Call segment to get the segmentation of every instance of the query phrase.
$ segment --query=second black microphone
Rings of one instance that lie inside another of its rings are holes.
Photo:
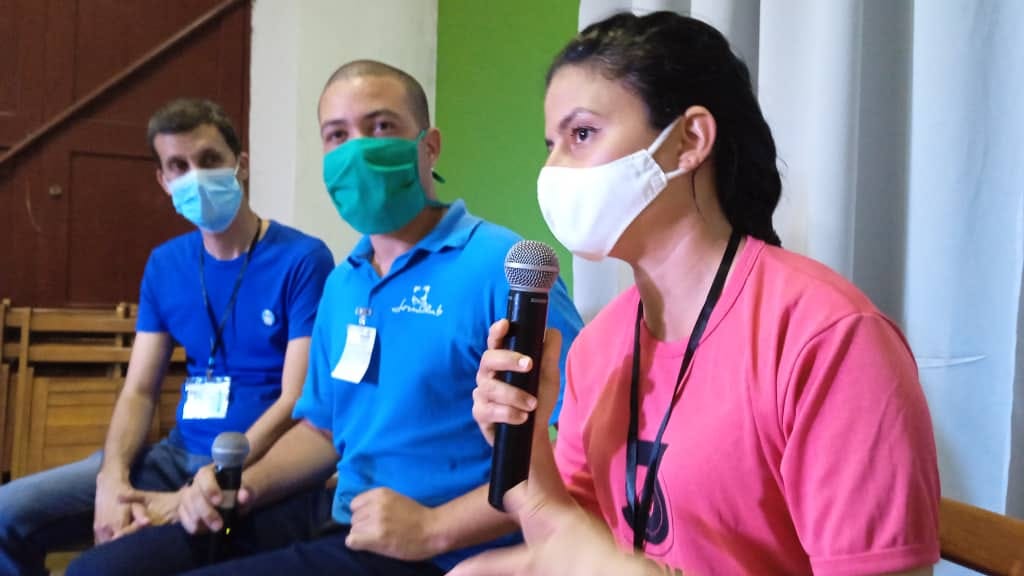
[[[501,374],[502,380],[537,397],[548,308],[549,293],[558,278],[559,266],[557,256],[551,247],[541,242],[522,240],[510,249],[505,260],[505,273],[509,283],[507,315],[510,325],[503,347],[528,356],[534,361],[528,373],[508,372]],[[496,424],[488,502],[497,510],[504,510],[503,497],[508,490],[528,477],[535,419],[532,412],[525,423],[517,425]]]

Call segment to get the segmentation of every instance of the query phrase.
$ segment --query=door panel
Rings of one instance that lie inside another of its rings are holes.
[[[154,66],[142,72],[120,90],[116,99],[103,98],[88,115],[89,122],[141,127],[135,136],[141,148],[150,153],[145,138],[145,127],[149,118],[158,106],[174,97],[207,97],[218,101],[244,135],[247,123],[242,116],[247,113],[248,83],[248,20],[230,16],[225,20],[215,23],[201,31],[193,39],[174,50],[172,56],[159,59]],[[76,98],[96,87],[91,84],[86,90],[76,89]],[[247,41],[243,44],[237,40],[242,37]],[[76,84],[84,84],[76,78]]]
[[[191,228],[175,213],[165,193],[154,181],[155,162],[147,155],[143,157],[74,152],[71,157],[69,211],[69,236],[75,239],[69,246],[69,298],[70,303],[113,302],[124,298],[125,287],[138,286],[149,252],[138,250],[137,246],[155,246],[167,239],[166,230],[181,234]],[[118,174],[117,180],[111,180],[108,174]],[[132,207],[129,213],[123,209],[127,204]],[[97,263],[97,257],[102,258],[102,264]]]
[[[21,82],[20,79],[38,72],[42,65],[43,39],[39,31],[43,28],[45,20],[45,4],[32,0],[0,0],[0,70],[4,71],[0,76],[0,146],[7,148],[28,132],[41,119],[43,85],[38,82]]]
[[[27,302],[36,294],[40,302],[51,301],[58,293],[51,280],[48,287],[47,276],[53,277],[55,262],[38,258],[45,245],[60,240],[54,238],[55,225],[52,219],[58,215],[53,210],[41,210],[50,207],[38,196],[43,178],[45,156],[37,149],[24,153],[14,170],[0,173],[0,231],[0,297],[10,297],[15,304]]]

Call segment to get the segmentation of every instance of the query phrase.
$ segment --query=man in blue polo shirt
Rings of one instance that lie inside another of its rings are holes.
[[[504,254],[520,238],[510,231],[472,216],[461,200],[449,205],[438,202],[430,176],[441,149],[441,133],[430,125],[423,88],[408,74],[379,62],[359,61],[343,65],[330,79],[321,96],[319,111],[326,187],[342,218],[365,236],[328,279],[314,329],[309,372],[294,414],[304,422],[284,435],[261,460],[245,470],[239,501],[254,509],[239,529],[253,534],[269,523],[260,507],[311,485],[334,468],[338,476],[333,505],[334,525],[314,540],[201,569],[192,574],[338,574],[439,575],[474,552],[516,540],[514,523],[486,503],[491,452],[472,418],[472,391],[491,323],[505,316],[508,288],[503,269]],[[178,571],[197,564],[175,560],[201,557],[203,538],[187,539],[167,528],[162,535],[139,533],[130,550],[126,542],[116,563],[148,573],[164,573],[171,562]],[[582,323],[560,280],[550,294],[549,324],[564,333],[563,357]],[[195,480],[208,502],[181,518],[188,533],[220,528],[221,520],[212,506],[222,496],[205,474]],[[72,570],[76,574],[110,571],[110,556],[89,559],[90,570]]]
[[[311,331],[323,286],[334,260],[324,243],[281,224],[262,220],[250,209],[242,184],[248,175],[248,159],[234,129],[221,107],[206,100],[175,100],[156,113],[149,122],[149,142],[158,161],[155,177],[179,213],[199,228],[153,249],[143,275],[136,334],[124,387],[117,400],[103,452],[81,461],[17,480],[0,487],[0,574],[45,574],[43,560],[48,549],[108,541],[147,525],[173,521],[187,480],[209,462],[212,439],[222,431],[245,431],[251,446],[250,461],[257,461],[294,422],[290,416],[306,372]],[[183,386],[175,427],[168,438],[150,447],[145,445],[174,341],[186,348],[188,377]]]

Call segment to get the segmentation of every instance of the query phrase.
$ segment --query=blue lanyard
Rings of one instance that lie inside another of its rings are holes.
[[[205,279],[205,248],[201,244],[199,262],[201,287],[204,304],[213,332],[207,366],[207,378],[212,377],[216,352],[223,346],[223,332],[227,318],[234,307],[244,274],[250,261],[261,230],[261,220],[258,216],[256,231],[251,241],[241,268],[237,276],[228,302],[218,322],[209,300]]]
[[[711,287],[689,339],[670,402],[660,424],[647,464],[647,471],[639,501],[637,500],[636,483],[638,456],[640,345],[641,324],[643,316],[643,300],[638,303],[635,327],[630,400],[630,418],[627,442],[626,483],[626,494],[632,515],[631,522],[634,535],[634,549],[639,552],[644,549],[654,490],[654,484],[662,459],[662,438],[681,390],[681,385],[713,310],[721,295],[729,269],[735,257],[741,237],[737,232],[733,231]]]

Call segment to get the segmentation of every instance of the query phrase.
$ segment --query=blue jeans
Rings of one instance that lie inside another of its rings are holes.
[[[295,537],[298,524],[281,523],[282,514],[289,515],[290,522],[298,519],[295,515],[302,506],[293,499],[283,505],[254,512],[255,522],[245,521],[238,528],[245,533],[236,547],[234,560],[208,565],[205,558],[210,536],[190,536],[178,525],[145,529],[130,536],[94,548],[81,556],[68,567],[67,576],[113,576],[143,574],[148,576],[185,573],[189,576],[278,576],[284,574],[333,574],[341,576],[442,576],[444,571],[429,562],[406,562],[366,552],[351,551],[344,543],[349,527],[336,525],[315,534],[306,534],[306,540],[284,542],[289,537]],[[259,546],[267,547],[267,551],[259,552]],[[302,498],[316,497],[308,492]]]
[[[367,552],[353,551],[346,547],[345,540],[349,527],[339,526],[332,531],[314,540],[295,544],[279,550],[212,566],[192,572],[188,572],[186,576],[277,576],[283,574],[332,574],[340,576],[442,576],[444,571],[430,562],[407,562]]]
[[[299,493],[279,502],[256,510],[236,520],[231,532],[230,545],[218,547],[226,553],[219,564],[210,564],[211,535],[207,534],[192,536],[177,524],[146,528],[117,540],[95,547],[79,556],[68,568],[66,576],[112,576],[144,574],[150,576],[178,574],[208,566],[202,573],[255,574],[327,573],[283,570],[283,564],[264,558],[274,558],[319,536],[325,526],[330,526],[333,490],[322,488]]]
[[[0,575],[45,575],[44,561],[47,552],[68,547],[88,546],[94,541],[92,528],[97,475],[103,454],[98,452],[83,460],[12,481],[0,487]],[[132,484],[136,489],[162,491],[177,490],[201,467],[211,461],[208,456],[190,454],[164,440],[145,449],[133,465],[130,475]]]

